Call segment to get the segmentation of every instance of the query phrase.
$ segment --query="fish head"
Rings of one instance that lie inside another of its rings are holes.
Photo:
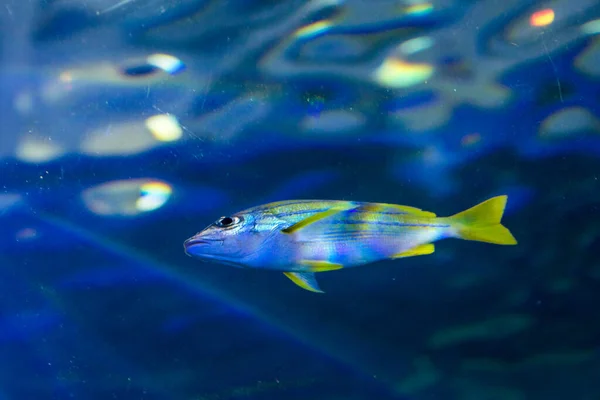
[[[255,216],[250,213],[245,214],[240,213],[234,215],[222,217],[184,242],[184,248],[187,255],[205,261],[210,261],[242,268],[249,267],[249,261],[262,247],[272,234],[256,229],[257,224]]]

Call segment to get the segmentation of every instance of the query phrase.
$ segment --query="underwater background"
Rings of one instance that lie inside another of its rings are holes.
[[[523,0],[262,0],[0,0],[0,399],[359,400],[363,399],[600,400],[600,3],[594,0],[527,1]],[[499,194],[509,195],[504,222],[520,243],[514,247],[453,240],[438,242],[434,254],[320,274],[321,295],[302,290],[279,273],[202,263],[184,255],[183,241],[224,215],[267,202],[291,199],[331,199],[397,203],[449,216]]]

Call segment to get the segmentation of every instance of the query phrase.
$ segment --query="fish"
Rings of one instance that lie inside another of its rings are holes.
[[[257,206],[220,218],[201,231],[184,241],[184,250],[187,255],[196,259],[241,268],[248,268],[281,272],[300,288],[317,293],[323,293],[315,274],[323,272],[367,265],[380,261],[433,254],[435,250],[434,242],[448,238],[453,238],[502,245],[516,245],[517,241],[510,231],[501,223],[508,197],[503,195],[490,198],[466,210],[447,217],[438,217],[435,213],[409,206],[393,204],[336,200],[284,200]]]

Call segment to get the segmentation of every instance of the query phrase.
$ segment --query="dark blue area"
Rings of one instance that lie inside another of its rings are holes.
[[[82,8],[72,7],[53,11],[38,20],[39,25],[36,30],[32,33],[32,39],[42,42],[65,39],[82,31],[88,29],[96,24],[95,18]]]

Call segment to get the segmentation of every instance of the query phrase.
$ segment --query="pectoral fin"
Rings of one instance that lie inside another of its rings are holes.
[[[298,286],[306,290],[318,293],[324,293],[320,288],[317,281],[314,273],[310,272],[284,272],[284,275],[287,277]]]
[[[305,227],[310,225],[323,219],[336,214],[356,207],[356,205],[352,203],[344,203],[338,206],[335,206],[326,210],[312,215],[282,230],[283,233],[291,234],[300,230]]]
[[[425,244],[423,245],[417,246],[406,251],[394,255],[390,258],[396,259],[397,258],[401,258],[415,256],[432,254],[435,250],[434,244]]]

